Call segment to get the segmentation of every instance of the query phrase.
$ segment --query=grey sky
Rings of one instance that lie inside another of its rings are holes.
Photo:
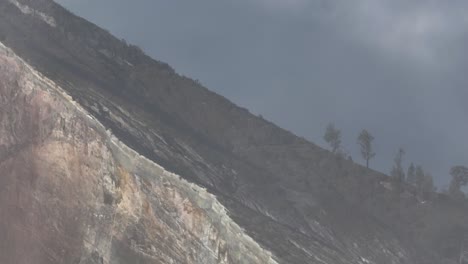
[[[385,172],[390,171],[394,154],[401,145],[407,152],[406,160],[420,164],[435,176],[439,184],[447,184],[449,167],[456,164],[468,164],[466,152],[468,148],[468,106],[465,102],[468,98],[468,31],[468,2],[459,0],[448,1],[426,0],[238,0],[234,1],[214,0],[183,1],[135,0],[56,0],[74,12],[109,30],[116,35],[138,45],[154,58],[170,63],[179,73],[198,79],[210,89],[224,95],[233,101],[318,144],[323,145],[322,134],[328,122],[334,122],[343,132],[345,148],[356,161],[361,161],[356,144],[356,136],[363,127],[375,135],[377,157],[372,167]]]

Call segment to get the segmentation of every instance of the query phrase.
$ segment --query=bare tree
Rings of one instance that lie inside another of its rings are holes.
[[[335,128],[334,124],[331,123],[327,126],[326,131],[324,136],[324,140],[330,145],[332,153],[336,154],[340,151],[341,145],[341,132],[339,129]]]
[[[467,168],[463,166],[454,166],[450,171],[452,178],[449,189],[449,194],[453,197],[457,199],[461,199],[465,198],[465,195],[461,189],[464,186],[468,185],[468,168]]]
[[[423,179],[420,189],[420,194],[424,199],[428,199],[433,196],[433,194],[436,190],[436,186],[435,188],[434,183],[433,176],[429,173],[425,173]]]
[[[425,173],[422,167],[423,166],[418,165],[417,167],[416,165],[415,176],[415,180],[414,184],[416,188],[418,196],[419,195],[421,195],[423,191],[422,192],[422,188],[425,178]]]
[[[416,184],[416,180],[415,171],[416,169],[413,163],[411,163],[409,167],[407,172],[406,179],[407,183],[414,186]]]
[[[391,171],[391,176],[392,176],[396,191],[401,192],[403,188],[403,184],[405,180],[405,173],[403,169],[402,162],[403,164],[403,157],[405,153],[404,149],[400,147],[394,159],[394,165]]]
[[[366,167],[369,168],[369,161],[377,155],[373,152],[372,143],[374,139],[374,138],[368,131],[364,129],[362,131],[358,137],[357,142],[361,149],[361,154],[364,159],[365,159],[366,163]]]

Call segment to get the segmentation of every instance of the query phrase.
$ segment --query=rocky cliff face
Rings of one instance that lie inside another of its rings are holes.
[[[180,76],[168,65],[149,58],[136,47],[127,45],[103,30],[71,14],[50,0],[0,0],[0,41],[6,45],[0,48],[0,238],[0,263],[289,263],[363,264],[456,263],[460,237],[468,228],[468,211],[466,207],[438,197],[422,202],[409,190],[397,197],[389,188],[388,177],[332,155],[326,151],[238,107],[186,77]]]
[[[276,263],[266,251],[244,233],[242,229],[229,218],[224,208],[213,195],[169,172],[125,146],[57,86],[31,68],[4,46],[0,46],[0,174],[0,263],[7,263],[160,263]]]

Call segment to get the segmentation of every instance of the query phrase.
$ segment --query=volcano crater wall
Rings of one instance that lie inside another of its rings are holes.
[[[225,209],[215,197],[202,188],[190,183],[140,155],[122,143],[76,103],[58,86],[34,70],[5,46],[0,45],[0,235],[0,263],[35,263],[39,264],[68,263],[232,263],[276,263],[269,252],[263,249],[229,218]]]

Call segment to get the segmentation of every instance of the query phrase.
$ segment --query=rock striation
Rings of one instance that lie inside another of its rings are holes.
[[[387,176],[334,156],[315,145],[284,130],[211,92],[195,81],[179,75],[168,65],[149,58],[137,47],[129,45],[96,26],[72,14],[50,0],[0,0],[0,87],[0,238],[0,264],[98,263],[257,263],[300,264],[307,263],[340,264],[413,264],[456,263],[463,233],[468,231],[468,208],[441,195],[422,201],[410,187],[397,196],[391,189]]]
[[[276,263],[269,252],[263,249],[254,241],[228,216],[224,207],[206,190],[184,180],[135,152],[122,143],[108,130],[75,102],[59,87],[26,64],[11,51],[2,45],[0,49],[0,102],[1,107],[0,130],[0,172],[0,236],[4,239],[0,246],[0,263],[272,263]]]

